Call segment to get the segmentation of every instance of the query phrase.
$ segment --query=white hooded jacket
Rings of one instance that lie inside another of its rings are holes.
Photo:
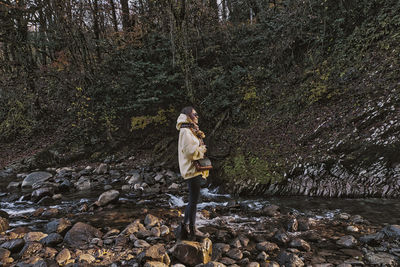
[[[204,178],[207,178],[210,172],[208,171],[197,172],[195,167],[193,163],[194,160],[202,159],[204,156],[204,150],[200,146],[200,141],[198,137],[194,135],[190,128],[182,128],[180,127],[182,123],[190,123],[188,118],[185,114],[181,114],[178,118],[176,127],[179,131],[178,152],[179,165],[181,174],[184,179],[188,179],[200,175]]]

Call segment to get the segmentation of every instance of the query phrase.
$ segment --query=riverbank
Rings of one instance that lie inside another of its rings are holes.
[[[1,209],[7,213],[2,213],[0,243],[3,266],[73,266],[77,264],[95,266],[183,266],[191,266],[212,261],[208,266],[317,266],[398,266],[400,253],[400,231],[395,214],[390,214],[390,209],[375,213],[375,217],[393,216],[393,221],[389,224],[382,220],[372,220],[360,215],[354,207],[379,207],[379,202],[369,205],[367,200],[342,202],[342,206],[321,199],[303,198],[240,199],[214,189],[203,188],[201,201],[197,218],[200,229],[210,234],[209,239],[196,242],[177,242],[174,231],[182,218],[183,208],[187,200],[186,185],[176,172],[158,167],[151,167],[133,157],[110,158],[104,162],[77,166],[69,166],[18,173],[11,170],[1,172]],[[186,258],[183,251],[190,251]],[[347,206],[354,208],[349,210],[343,209]]]

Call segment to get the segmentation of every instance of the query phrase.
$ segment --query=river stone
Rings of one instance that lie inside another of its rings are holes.
[[[277,250],[279,250],[279,246],[277,244],[266,241],[265,241],[257,244],[256,247],[259,251],[271,252]]]
[[[119,198],[120,193],[116,190],[109,190],[109,191],[102,193],[99,197],[95,204],[98,206],[105,206],[111,203],[117,202]]]
[[[262,252],[258,254],[257,259],[257,260],[265,262],[269,257],[269,255],[263,251]]]
[[[274,236],[274,238],[278,243],[282,244],[286,244],[290,239],[286,233],[281,231],[277,231]]]
[[[2,261],[7,258],[11,255],[11,252],[8,250],[4,248],[0,248],[0,261]]]
[[[57,249],[49,247],[46,247],[44,250],[44,257],[47,258],[55,259],[56,256],[58,252]]]
[[[88,177],[83,176],[79,178],[79,179],[75,184],[76,189],[80,191],[84,191],[89,190],[91,189],[91,185],[90,178]]]
[[[400,225],[390,225],[388,226],[387,226],[380,231],[384,233],[384,234],[390,238],[400,238]]]
[[[355,226],[348,226],[346,229],[346,231],[353,233],[359,232],[359,228]]]
[[[222,263],[214,261],[211,261],[205,264],[201,264],[195,266],[197,267],[225,267],[227,266]]]
[[[48,180],[53,176],[51,173],[39,171],[40,172],[35,172],[31,173],[23,180],[22,184],[22,188],[31,187],[32,187],[33,184],[38,183],[44,182]]]
[[[18,252],[24,247],[25,243],[24,239],[20,238],[15,239],[9,240],[5,242],[1,245],[1,248],[7,249],[13,253],[17,253]]]
[[[102,236],[102,232],[90,225],[81,222],[77,222],[66,234],[64,240],[65,243],[69,246],[73,248],[78,248],[82,246],[87,245],[94,238],[101,238]]]
[[[2,217],[0,217],[0,233],[2,233],[8,230],[9,228],[9,224],[7,219]]]
[[[292,253],[289,253],[285,251],[284,251],[278,256],[279,260],[279,264],[282,265],[289,267],[302,267],[304,266],[304,262],[296,255]]]
[[[243,254],[240,249],[236,248],[235,248],[228,251],[227,256],[235,260],[241,260],[243,258]]]
[[[58,244],[63,242],[63,238],[60,234],[56,233],[51,233],[51,234],[44,238],[40,240],[41,243],[46,246],[52,247],[57,245]]]
[[[29,242],[25,244],[19,255],[22,259],[29,258],[29,257],[38,255],[41,250],[42,250],[43,246],[41,243],[35,242]]]
[[[360,237],[360,241],[363,243],[370,244],[377,244],[385,238],[385,234],[382,232],[378,232],[376,233],[367,235]]]
[[[78,258],[78,262],[91,264],[96,260],[95,257],[89,254],[80,254]]]
[[[227,253],[230,249],[230,245],[223,243],[217,243],[213,245],[213,249],[217,251],[221,251],[223,253]]]
[[[161,236],[165,236],[169,234],[170,232],[170,230],[168,226],[164,225],[163,224],[160,228],[160,234]]]
[[[13,190],[17,189],[21,187],[22,182],[10,182],[7,187],[7,190]]]
[[[36,202],[37,201],[46,196],[52,196],[54,192],[54,189],[49,187],[43,187],[45,188],[40,188],[35,190],[31,193],[31,197],[32,201]]]
[[[311,246],[305,241],[299,238],[295,238],[297,239],[293,239],[290,243],[290,246],[296,248],[297,248],[304,251],[309,251],[311,250]]]
[[[136,220],[128,225],[121,233],[122,234],[128,235],[135,234],[139,231],[146,230],[146,229],[142,223],[141,224],[139,219]]]
[[[27,233],[24,237],[24,241],[26,242],[30,242],[39,241],[44,238],[48,236],[47,234],[40,232],[31,232]]]
[[[10,169],[2,170],[0,172],[0,179],[5,179],[12,178],[14,174],[13,175],[14,170],[12,168],[8,168]]]
[[[348,236],[343,236],[335,243],[338,245],[342,247],[349,248],[353,247],[357,244],[357,240],[352,236],[350,235],[346,235]]]
[[[219,260],[219,261],[225,265],[227,265],[231,266],[235,264],[237,262],[233,259],[228,257],[224,257]]]
[[[130,179],[129,177],[128,183],[129,185],[136,184],[142,182],[141,177],[139,173],[135,171],[136,172],[132,172],[131,175]]]
[[[269,205],[265,207],[262,210],[265,215],[272,217],[279,215],[280,211],[279,213],[280,207],[276,205]]]
[[[365,255],[365,258],[371,265],[376,266],[397,266],[396,259],[396,257],[390,254],[382,252],[374,253],[370,252]]]
[[[122,191],[130,191],[131,190],[131,186],[129,185],[123,185],[121,188]]]
[[[107,173],[108,169],[108,165],[104,163],[100,164],[94,171],[95,174],[103,174]]]
[[[145,248],[150,247],[150,244],[144,240],[138,239],[134,242],[134,247],[139,248]]]
[[[175,245],[172,252],[175,258],[180,262],[186,265],[190,265],[205,264],[209,262],[211,258],[212,248],[212,244],[211,239],[205,238],[202,243],[190,241],[181,241]]]
[[[138,256],[138,258],[141,262],[152,261],[158,261],[164,263],[169,266],[170,264],[170,259],[166,251],[165,247],[161,244],[157,244],[150,247],[143,252]]]
[[[156,225],[160,223],[160,219],[157,217],[151,214],[147,214],[145,218],[144,223],[147,229],[151,228]]]
[[[298,222],[296,218],[291,218],[287,224],[288,231],[291,232],[296,232],[298,229]]]
[[[64,265],[70,258],[71,260],[71,254],[69,250],[70,249],[65,248],[59,252],[56,257],[56,260],[59,265]]]
[[[145,267],[167,267],[169,266],[161,262],[155,261],[149,261],[145,263],[144,266]]]
[[[72,224],[71,223],[68,219],[62,218],[51,221],[52,222],[47,223],[47,224],[45,228],[46,233],[50,234],[51,233],[57,233],[63,235],[70,229]]]

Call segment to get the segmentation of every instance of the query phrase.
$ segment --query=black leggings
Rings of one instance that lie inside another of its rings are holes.
[[[187,180],[189,192],[189,200],[187,205],[185,209],[184,223],[186,224],[190,223],[191,225],[195,225],[196,217],[197,205],[200,195],[201,183],[203,178],[201,176],[197,176]]]

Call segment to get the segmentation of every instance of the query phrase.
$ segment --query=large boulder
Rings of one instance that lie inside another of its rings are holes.
[[[20,238],[16,239],[14,239],[4,242],[1,246],[1,248],[7,249],[13,253],[17,253],[18,252],[24,247],[25,243],[24,239]]]
[[[67,245],[73,248],[79,248],[86,245],[90,243],[93,238],[101,238],[103,233],[99,230],[95,228],[90,225],[80,222],[77,222],[66,234],[64,240],[66,244]]]
[[[39,171],[40,172],[35,172],[31,173],[23,180],[22,185],[23,188],[32,187],[32,185],[36,183],[40,183],[44,182],[48,180],[53,176],[51,173],[47,172]]]
[[[181,241],[174,247],[172,252],[175,258],[180,262],[186,265],[194,266],[200,264],[204,264],[208,263],[211,259],[212,249],[212,244],[211,239],[205,238],[202,243],[191,241]]]
[[[105,206],[108,204],[118,201],[120,193],[116,190],[109,190],[109,191],[102,193],[99,197],[95,204],[98,206]]]

